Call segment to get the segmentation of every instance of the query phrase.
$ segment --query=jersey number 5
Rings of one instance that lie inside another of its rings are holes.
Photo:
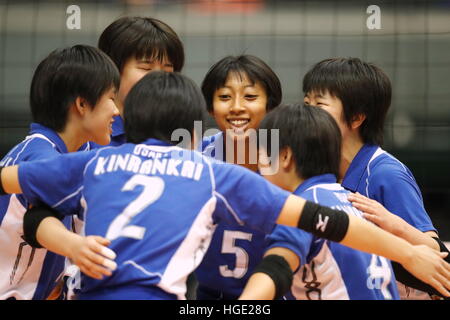
[[[232,270],[229,269],[227,265],[222,265],[219,267],[220,273],[223,277],[231,277],[239,279],[243,277],[246,273],[248,269],[248,264],[249,258],[247,252],[242,248],[235,246],[235,240],[238,239],[250,241],[252,240],[252,235],[253,234],[239,231],[229,231],[225,230],[224,232],[222,248],[222,253],[235,254],[236,256],[236,267]]]
[[[106,238],[112,241],[120,236],[132,238],[139,240],[143,238],[146,230],[144,227],[133,225],[128,225],[131,219],[141,212],[147,207],[160,198],[161,195],[164,189],[164,181],[159,177],[151,177],[143,175],[133,175],[124,185],[121,191],[132,191],[138,186],[142,186],[143,189],[139,196],[126,207],[113,221],[109,227],[106,236]]]

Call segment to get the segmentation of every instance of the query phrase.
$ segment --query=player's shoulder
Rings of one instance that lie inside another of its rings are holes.
[[[50,140],[43,137],[32,136],[27,138],[14,147],[8,155],[14,158],[14,163],[18,163],[24,161],[38,160],[52,157],[61,154],[57,149],[56,145]]]
[[[210,136],[203,137],[202,141],[199,147],[202,154],[206,155],[212,158],[214,158],[223,159],[224,155],[223,146],[223,132],[219,132],[215,134]]]
[[[208,136],[204,136],[202,139],[202,150],[207,147],[219,140],[223,137],[223,133],[221,132],[216,132],[218,133]]]
[[[349,192],[345,189],[338,183],[321,183],[312,186],[303,192],[301,196],[308,200],[314,201],[317,203],[321,203],[328,200],[333,200],[337,197],[342,196],[346,197]]]
[[[31,149],[34,148],[41,148],[52,149],[56,150],[57,149],[57,145],[50,139],[43,135],[31,135],[26,138],[22,143]]]
[[[373,176],[383,177],[388,178],[392,175],[398,175],[411,174],[407,166],[394,156],[388,152],[383,150],[371,160],[368,165],[368,173]]]
[[[416,181],[412,173],[406,165],[405,165],[399,160],[390,154],[386,152],[379,159],[375,159],[373,165],[371,165],[367,171],[367,175],[366,180],[371,190],[382,190],[379,188],[392,191],[397,190],[405,190],[405,188],[410,188],[410,186],[417,187]]]

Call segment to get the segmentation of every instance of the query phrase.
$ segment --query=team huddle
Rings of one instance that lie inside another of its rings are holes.
[[[101,34],[97,47],[78,45],[53,51],[37,66],[31,83],[30,104],[33,121],[29,135],[0,161],[0,267],[7,276],[0,278],[0,299],[186,299],[188,277],[195,279],[197,300],[244,299],[340,299],[383,300],[417,298],[444,298],[450,296],[450,268],[448,250],[443,244],[424,207],[421,193],[410,170],[393,156],[382,149],[384,122],[391,103],[391,83],[380,67],[356,58],[330,58],[314,64],[303,78],[304,101],[283,105],[281,83],[274,71],[261,59],[252,55],[228,56],[215,63],[207,73],[200,88],[181,72],[184,64],[184,46],[176,33],[164,22],[152,18],[125,17],[112,22]],[[204,120],[207,112],[215,119],[220,132],[209,137],[196,130],[195,123]],[[187,131],[190,141],[181,145],[173,134],[179,130]]]

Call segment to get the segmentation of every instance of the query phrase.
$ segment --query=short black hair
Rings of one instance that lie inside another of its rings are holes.
[[[228,76],[234,72],[241,76],[246,75],[253,84],[258,81],[262,84],[268,97],[266,109],[271,110],[279,105],[282,99],[282,90],[280,81],[278,77],[275,73],[264,61],[257,57],[252,55],[240,55],[238,56],[228,56],[215,63],[208,71],[202,83],[201,88],[207,104],[207,109],[209,112],[213,112],[213,99],[215,91],[224,86]]]
[[[318,107],[301,104],[288,104],[282,105],[268,113],[261,123],[259,129],[266,129],[268,134],[267,145],[259,145],[266,150],[269,155],[271,152],[271,129],[279,129],[279,150],[289,147],[292,151],[296,166],[296,171],[299,177],[307,179],[318,175],[332,173],[339,178],[339,172],[341,149],[341,134],[338,125],[331,115]],[[261,131],[258,136],[263,133]]]
[[[357,58],[330,58],[322,61],[314,65],[305,75],[303,81],[303,90],[304,94],[315,91],[321,93],[328,91],[331,95],[340,99],[343,105],[344,119],[349,126],[358,115],[365,115],[366,119],[361,126],[360,132],[364,143],[381,145],[383,141],[383,129],[386,116],[391,103],[392,90],[390,81],[388,77],[380,68],[373,64],[365,62]]]
[[[146,17],[122,17],[111,23],[102,33],[98,42],[98,47],[107,54],[109,55],[121,72],[127,60],[132,57],[139,59],[145,57],[154,58],[160,61],[166,56],[173,65],[175,71],[180,72],[184,65],[185,56],[183,44],[174,30],[165,23],[157,19]]]
[[[120,75],[117,68],[108,56],[100,50],[94,47],[85,45],[76,45],[74,46],[55,50],[48,55],[37,67],[32,79],[30,91],[30,104],[33,121],[59,132],[65,128],[70,106],[77,97],[82,97],[94,108],[98,100],[105,92],[113,87],[118,88],[120,81]]]
[[[173,132],[177,129],[186,129],[191,135],[194,130],[194,121],[202,121],[205,107],[205,102],[200,90],[193,80],[178,73],[172,73],[160,71],[156,71],[146,75],[133,86],[125,101],[124,116],[124,125],[127,142],[140,143],[150,138],[158,139],[173,144],[171,137]]]

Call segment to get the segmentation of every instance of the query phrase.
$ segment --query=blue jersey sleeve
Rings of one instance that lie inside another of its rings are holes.
[[[214,194],[217,199],[217,211],[220,217],[231,223],[236,223],[240,225],[245,225],[253,229],[266,233],[270,233],[275,226],[276,221],[287,198],[291,194],[270,183],[259,175],[245,168],[235,165],[218,162],[213,162],[214,171],[215,189]]]
[[[26,155],[21,161],[33,161],[37,160],[46,159],[55,156],[59,156],[61,153],[56,150],[49,142],[43,139],[38,138],[34,138],[27,146]]]
[[[211,136],[204,137],[200,146],[201,148],[202,149],[198,151],[201,151],[203,155],[216,159],[222,160],[224,159],[223,154],[223,134],[224,133],[220,132],[216,134]]]
[[[387,163],[381,163],[373,168],[370,177],[369,175],[370,182],[368,190],[368,197],[376,200],[382,204],[391,212],[399,216],[411,225],[423,232],[428,231],[436,231],[424,207],[423,201],[421,193],[411,172],[405,167],[399,167],[398,165]]]
[[[289,249],[299,257],[300,261],[299,267],[305,264],[309,263],[308,257],[312,251],[314,241],[319,241],[321,245],[324,240],[316,237],[310,233],[300,229],[281,225],[277,225],[271,234],[266,237],[267,245],[267,250],[276,247],[281,247]],[[301,196],[307,200],[315,202],[313,192],[309,190],[296,195]]]
[[[26,162],[20,164],[18,173],[20,186],[26,199],[33,204],[38,204],[42,202],[54,208],[63,214],[70,215],[78,213],[80,206],[80,201],[84,173],[84,169],[88,161],[95,155],[95,151],[89,152],[79,152],[62,155],[43,160]]]
[[[57,151],[53,145],[49,142],[43,139],[35,137],[24,141],[17,145],[0,161],[0,165],[5,166],[9,166],[18,164],[22,162],[28,161],[32,161],[49,158],[51,157],[60,155],[61,153]]]
[[[299,229],[282,225],[277,225],[271,234],[266,237],[267,245],[266,251],[271,248],[277,247],[281,247],[286,248],[290,250],[296,254],[300,258],[300,263],[299,267],[307,263],[308,255],[311,249],[312,244],[314,240],[314,236],[312,234]]]

